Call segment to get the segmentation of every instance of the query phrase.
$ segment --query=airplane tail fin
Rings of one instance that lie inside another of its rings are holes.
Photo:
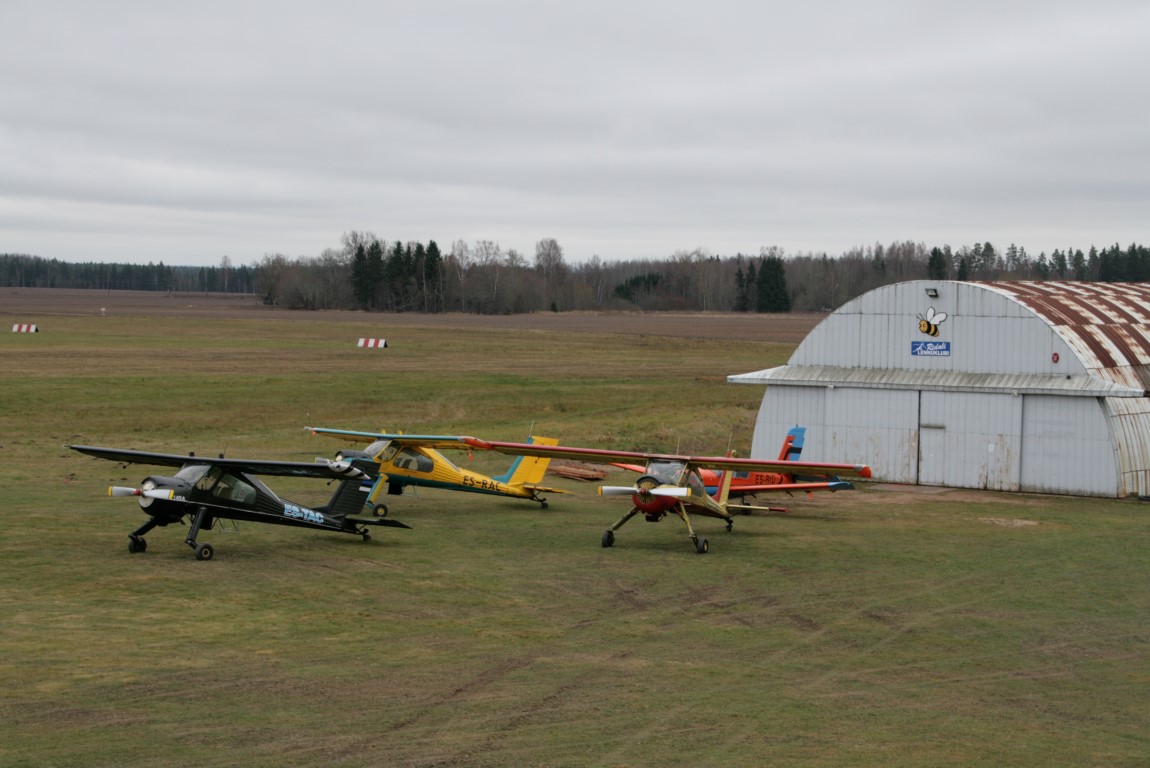
[[[778,456],[778,461],[798,461],[801,455],[806,427],[796,426],[789,430],[784,439],[783,445]]]
[[[720,505],[726,505],[728,500],[733,479],[735,473],[730,470],[724,470],[719,478],[719,487],[716,495],[716,499]],[[727,451],[728,458],[736,455],[734,451]]]
[[[732,481],[734,474],[732,471],[728,470],[723,472],[720,480],[717,499],[720,504],[726,504],[728,500]]]
[[[354,466],[368,475],[368,479],[361,478],[341,480],[325,509],[328,515],[339,518],[345,518],[350,515],[355,515],[362,512],[375,481],[378,476],[378,465],[373,459],[357,459],[352,462]]]
[[[507,473],[492,479],[505,484],[515,486],[534,485],[540,483],[543,479],[550,462],[550,458],[522,456],[517,456]],[[538,436],[530,436],[527,442],[533,444],[551,446],[558,445],[558,439]]]

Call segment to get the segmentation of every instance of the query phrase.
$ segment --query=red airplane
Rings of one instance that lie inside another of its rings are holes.
[[[742,500],[747,496],[754,496],[761,492],[784,492],[805,491],[809,493],[818,490],[836,491],[854,489],[853,483],[832,477],[828,479],[804,476],[793,472],[737,471],[733,473],[729,494]],[[784,439],[778,458],[778,462],[797,462],[801,454],[805,433],[805,427],[796,426],[790,429]],[[701,469],[700,474],[708,493],[713,496],[720,488],[722,473],[707,469]],[[642,474],[645,470],[645,465],[612,462],[612,466]],[[788,512],[784,507],[754,507],[776,512]]]
[[[633,486],[605,486],[600,488],[600,495],[626,495],[632,498],[632,509],[603,533],[602,547],[614,545],[616,531],[637,514],[643,514],[648,522],[660,522],[669,512],[677,515],[685,524],[688,535],[700,555],[709,551],[708,541],[695,533],[690,518],[692,514],[718,518],[726,522],[727,531],[731,530],[734,520],[729,509],[771,509],[742,504],[728,504],[728,498],[735,472],[786,474],[828,478],[815,484],[821,488],[830,488],[840,475],[870,478],[872,469],[863,464],[834,464],[790,461],[774,461],[725,457],[699,457],[503,442],[494,442],[468,437],[464,441],[472,447],[516,455],[571,459],[618,466],[639,460],[646,462],[642,467],[642,475]],[[703,470],[720,471],[717,492],[710,493],[701,474]],[[770,490],[781,490],[781,484],[759,484]]]

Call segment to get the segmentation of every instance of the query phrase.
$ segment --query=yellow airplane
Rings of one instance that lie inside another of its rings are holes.
[[[379,476],[365,500],[377,517],[387,516],[388,508],[379,498],[384,495],[401,495],[406,486],[426,487],[527,499],[539,503],[544,510],[549,505],[541,493],[566,493],[561,489],[539,485],[550,462],[546,457],[517,457],[505,474],[493,477],[461,468],[445,457],[439,450],[469,450],[468,438],[461,436],[389,434],[313,427],[305,427],[311,434],[368,444],[363,450],[341,450],[336,455],[338,461],[362,457],[373,458],[379,465]],[[528,444],[552,446],[558,445],[558,439],[532,436]]]

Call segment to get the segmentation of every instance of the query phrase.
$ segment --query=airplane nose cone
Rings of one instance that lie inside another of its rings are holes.
[[[666,505],[666,501],[651,492],[661,485],[657,479],[651,476],[643,476],[636,483],[635,487],[636,491],[632,498],[634,506],[645,513],[657,513],[663,510]]]

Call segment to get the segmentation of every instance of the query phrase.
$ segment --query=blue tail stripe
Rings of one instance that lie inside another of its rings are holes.
[[[509,470],[505,474],[497,476],[493,476],[492,479],[498,482],[506,484],[510,482],[510,479],[518,468],[524,456],[517,456],[512,463]]]

